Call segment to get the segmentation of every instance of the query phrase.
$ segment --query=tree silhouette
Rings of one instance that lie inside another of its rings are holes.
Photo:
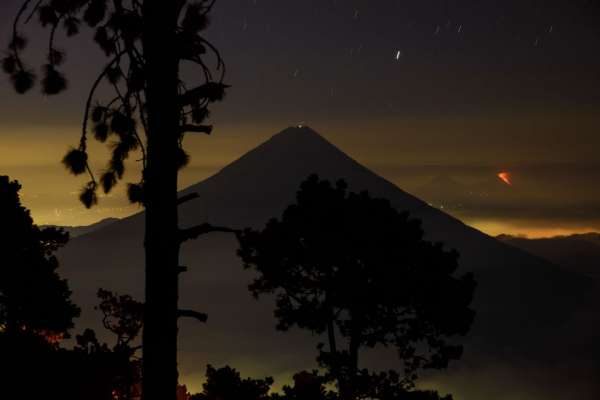
[[[145,243],[145,293],[143,391],[146,400],[175,398],[177,383],[177,318],[184,315],[206,320],[202,313],[178,311],[178,276],[186,269],[179,265],[179,249],[182,242],[212,231],[232,231],[204,224],[191,229],[179,229],[177,205],[198,197],[193,195],[177,199],[178,171],[187,164],[189,157],[182,148],[186,132],[210,134],[213,126],[203,124],[209,115],[209,103],[222,100],[227,86],[223,83],[225,68],[217,49],[201,35],[209,21],[208,15],[217,0],[24,0],[15,18],[7,56],[3,61],[3,70],[9,74],[17,93],[24,93],[33,87],[36,77],[21,56],[28,42],[20,29],[37,15],[40,26],[49,28],[47,62],[43,65],[42,92],[48,95],[58,94],[67,88],[67,81],[61,70],[65,58],[56,43],[60,30],[68,36],[75,36],[85,24],[95,31],[94,41],[106,55],[108,61],[94,82],[85,104],[81,138],[78,145],[67,153],[62,162],[74,175],[87,174],[91,177],[79,197],[88,208],[97,203],[97,189],[109,193],[123,176],[126,162],[133,152],[139,154],[142,171],[140,182],[128,184],[128,193],[131,201],[141,203],[146,208]],[[97,180],[90,167],[87,144],[91,133],[100,142],[110,141],[111,157],[106,168]],[[179,69],[182,63],[198,66],[200,82],[183,82]],[[113,89],[114,98],[101,99],[96,95],[102,83]],[[215,60],[216,68],[208,67]]]
[[[103,289],[99,289],[97,295],[101,302],[97,308],[103,313],[103,327],[115,334],[117,338],[117,346],[129,346],[139,335],[143,326],[143,304],[135,300],[129,295],[117,295],[110,291]],[[134,352],[138,348],[133,348]]]
[[[111,350],[107,345],[99,343],[91,329],[76,337],[77,344],[72,351],[60,347],[62,339],[69,337],[69,331],[73,326],[73,321],[79,314],[79,308],[70,301],[71,292],[65,280],[60,278],[57,272],[59,265],[54,253],[68,241],[68,233],[56,228],[40,228],[34,224],[28,210],[21,205],[19,196],[20,184],[0,175],[0,218],[2,225],[0,232],[0,252],[2,259],[0,266],[0,353],[2,357],[0,364],[0,380],[3,393],[15,393],[19,390],[25,390],[24,398],[58,398],[70,400],[88,399],[93,400],[115,400],[115,389],[129,387],[136,370],[132,351],[126,349],[126,343],[121,342]],[[131,313],[131,309],[138,310],[129,297],[117,297],[103,290],[101,307],[110,317],[112,327],[133,326],[131,315],[141,319],[140,312]],[[132,333],[127,333],[132,339],[136,336]]]
[[[59,264],[53,253],[68,241],[68,234],[62,230],[53,228],[40,228],[34,224],[29,212],[20,202],[19,193],[21,187],[17,181],[10,181],[7,176],[0,176],[0,219],[2,223],[0,229],[0,252],[2,259],[0,266],[0,331],[7,335],[26,334],[40,336],[51,342],[55,342],[68,335],[68,331],[73,327],[73,319],[79,316],[80,310],[70,300],[71,293],[66,280],[60,278],[57,272]]]
[[[138,393],[140,378],[140,367],[139,362],[136,358],[132,358],[133,352],[123,346],[116,345],[112,349],[108,344],[99,342],[94,331],[87,328],[82,334],[76,336],[76,346],[71,350],[62,349],[55,357],[55,364],[68,373],[52,380],[62,383],[59,393],[61,398],[77,400],[84,398],[88,399],[109,400],[133,400],[139,398]]]
[[[81,334],[76,336],[76,346],[71,350],[61,349],[51,357],[52,363],[64,370],[62,374],[51,379],[57,388],[56,395],[48,398],[60,398],[72,400],[88,399],[107,400],[138,400],[140,395],[141,371],[140,359],[135,356],[140,347],[131,345],[138,336],[143,324],[142,317],[143,304],[126,295],[119,295],[106,290],[100,289],[97,294],[100,301],[98,308],[103,314],[103,326],[116,336],[116,342],[113,346],[100,342],[93,330],[87,329]]]
[[[101,302],[97,308],[103,313],[102,323],[104,327],[115,335],[117,340],[112,350],[112,354],[117,368],[113,367],[109,370],[113,375],[112,397],[116,400],[127,400],[138,398],[140,380],[140,362],[136,355],[141,346],[133,345],[140,333],[143,326],[143,313],[144,305],[134,299],[129,295],[119,295],[107,290],[99,289],[97,295]]]
[[[365,377],[372,378],[367,371],[359,369],[360,350],[381,345],[395,347],[404,367],[404,377],[400,383],[402,389],[411,388],[417,378],[417,370],[424,368],[445,368],[450,360],[460,358],[463,348],[449,341],[453,336],[467,334],[475,313],[469,308],[475,285],[472,276],[455,277],[458,255],[455,251],[445,251],[442,245],[424,241],[420,221],[409,218],[408,213],[397,212],[387,200],[371,198],[368,193],[348,193],[345,182],[339,181],[335,187],[313,175],[303,182],[297,196],[297,202],[286,209],[281,219],[272,219],[261,232],[248,229],[240,236],[241,247],[239,253],[246,268],[256,269],[258,276],[248,288],[256,296],[273,292],[276,296],[277,329],[286,330],[296,326],[318,334],[326,333],[329,346],[319,345],[319,361],[337,381],[341,397],[345,400],[359,398],[359,381]]]

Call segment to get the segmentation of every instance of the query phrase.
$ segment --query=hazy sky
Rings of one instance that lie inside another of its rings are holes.
[[[585,1],[481,0],[220,0],[217,4],[209,37],[219,47],[228,65],[228,81],[232,87],[225,102],[214,109],[212,122],[217,126],[214,137],[189,137],[187,141],[193,157],[192,166],[182,174],[182,186],[201,180],[288,125],[305,122],[353,157],[406,190],[492,234],[503,232],[542,235],[595,229],[600,231],[600,116],[597,110],[600,103],[600,14]],[[58,163],[68,146],[77,142],[83,101],[92,80],[104,62],[85,34],[76,40],[59,39],[68,53],[67,70],[70,74],[70,91],[57,97],[45,98],[35,91],[25,96],[14,95],[5,76],[0,81],[0,172],[24,183],[24,199],[38,223],[84,224],[109,216],[122,216],[135,210],[124,202],[122,186],[96,209],[87,212],[77,201],[77,193],[83,181],[68,175]],[[0,4],[0,34],[7,39],[11,20],[19,0],[3,0]],[[30,35],[33,50],[45,47],[44,33],[35,28]],[[495,175],[501,171],[512,172],[513,186],[504,185]],[[100,144],[94,154],[98,170],[106,160]],[[40,58],[31,50],[30,60],[39,64]]]

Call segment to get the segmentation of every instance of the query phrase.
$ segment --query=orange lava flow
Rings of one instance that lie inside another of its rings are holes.
[[[508,172],[501,172],[497,175],[499,179],[500,179],[505,183],[510,186],[512,185],[510,173]]]

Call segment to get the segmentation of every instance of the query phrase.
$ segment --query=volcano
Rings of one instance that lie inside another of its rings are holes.
[[[263,226],[270,217],[280,216],[285,207],[293,201],[300,182],[313,173],[331,180],[346,179],[351,191],[368,190],[373,196],[387,198],[396,209],[409,211],[413,217],[421,219],[428,239],[441,242],[460,253],[460,273],[473,272],[478,283],[473,307],[477,311],[476,321],[468,337],[464,338],[466,363],[474,365],[512,356],[545,361],[550,349],[558,348],[566,333],[575,334],[572,324],[593,285],[591,280],[493,238],[432,207],[367,169],[308,127],[292,127],[284,130],[207,179],[182,191],[181,195],[197,193],[200,197],[180,207],[180,226],[186,227],[205,222],[238,228]],[[228,364],[255,375],[287,376],[302,369],[315,369],[316,344],[319,340],[301,331],[282,333],[274,330],[273,302],[268,299],[255,301],[246,289],[253,273],[244,270],[236,255],[237,243],[232,235],[216,233],[183,245],[181,260],[189,271],[181,276],[181,306],[208,313],[208,324],[182,320],[180,327],[180,366],[182,379],[197,385],[207,362],[218,366]],[[82,306],[83,314],[78,327],[91,326],[100,331],[100,317],[92,307],[97,303],[95,293],[99,287],[143,298],[143,237],[144,219],[141,213],[75,238],[60,253],[62,275],[69,279],[76,302]],[[386,355],[382,350],[369,358],[375,364],[393,364],[394,354]]]

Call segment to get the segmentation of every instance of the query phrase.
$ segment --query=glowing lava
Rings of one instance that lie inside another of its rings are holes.
[[[505,183],[510,186],[512,186],[511,177],[510,173],[508,172],[501,172],[497,175],[499,179],[500,179]]]

